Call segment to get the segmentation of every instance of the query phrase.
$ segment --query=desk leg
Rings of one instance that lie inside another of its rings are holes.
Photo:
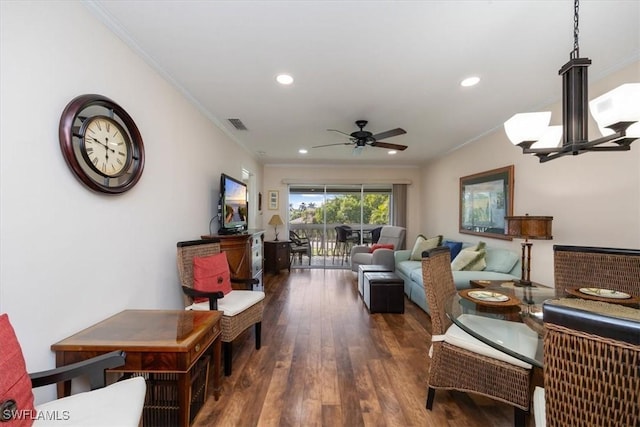
[[[221,335],[220,333],[213,343],[213,372],[214,378],[213,382],[214,390],[214,397],[216,401],[219,399],[221,392]]]
[[[71,379],[66,381],[61,381],[56,384],[57,392],[57,397],[58,399],[72,395],[71,394]],[[64,352],[58,351],[56,353],[56,368],[60,368],[60,367],[64,366],[64,361],[65,357]]]

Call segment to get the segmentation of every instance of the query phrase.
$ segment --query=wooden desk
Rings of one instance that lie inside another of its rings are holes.
[[[154,402],[154,388],[150,384],[154,375],[164,375],[164,391],[169,380],[172,392],[177,395],[177,411],[173,408],[173,416],[161,417],[170,425],[188,426],[200,407],[194,407],[194,413],[190,414],[193,401],[191,386],[192,382],[199,373],[198,369],[203,369],[205,389],[208,363],[204,364],[208,350],[212,348],[214,384],[214,396],[217,401],[220,394],[220,365],[221,345],[220,324],[222,313],[218,311],[152,310],[126,310],[52,345],[52,350],[56,352],[56,367],[63,366],[115,350],[123,350],[127,353],[125,365],[111,371],[142,375],[148,378],[147,393],[143,415],[143,421],[150,405],[158,411],[158,406]],[[58,385],[58,397],[70,395],[70,381]],[[163,407],[160,411],[166,415],[172,408]],[[157,419],[157,413],[152,418]]]

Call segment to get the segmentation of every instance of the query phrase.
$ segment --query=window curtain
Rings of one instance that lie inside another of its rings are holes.
[[[392,189],[392,225],[398,226],[406,228],[407,216],[407,184],[393,184]],[[401,247],[405,248],[405,241],[401,242]]]

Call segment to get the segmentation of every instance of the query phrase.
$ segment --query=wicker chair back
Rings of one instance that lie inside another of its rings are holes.
[[[554,245],[554,271],[555,287],[560,289],[578,287],[595,287],[611,289],[636,295],[640,295],[640,250],[573,246]]]
[[[440,335],[445,333],[452,323],[445,313],[445,303],[456,291],[451,268],[450,251],[448,247],[440,247],[429,252],[427,257],[423,257],[422,262],[423,283],[425,290],[427,301],[431,310],[432,335]]]

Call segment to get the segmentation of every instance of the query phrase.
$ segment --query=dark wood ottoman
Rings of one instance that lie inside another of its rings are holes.
[[[363,297],[365,304],[371,313],[404,313],[404,280],[392,272],[364,272],[364,293]]]

